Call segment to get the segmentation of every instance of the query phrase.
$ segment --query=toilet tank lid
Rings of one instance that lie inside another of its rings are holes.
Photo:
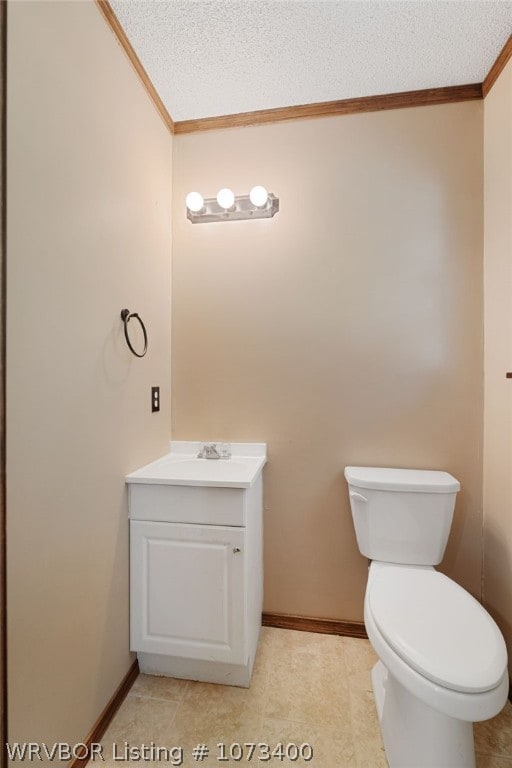
[[[351,485],[362,488],[400,492],[452,493],[460,491],[460,482],[449,473],[442,471],[411,469],[364,467],[346,467],[344,472],[347,482]]]

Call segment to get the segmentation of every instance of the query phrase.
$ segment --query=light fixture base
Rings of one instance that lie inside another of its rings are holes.
[[[190,211],[187,207],[187,218],[193,223],[210,223],[214,222],[269,218],[273,217],[279,210],[279,198],[270,192],[266,204],[262,207],[255,206],[251,201],[249,195],[237,196],[236,195],[233,210],[226,210],[220,206],[215,198],[209,198],[204,200],[204,206],[202,210],[198,212]]]

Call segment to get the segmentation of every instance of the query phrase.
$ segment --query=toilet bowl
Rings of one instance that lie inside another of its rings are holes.
[[[477,601],[454,582],[431,568],[372,562],[365,599],[364,619],[369,639],[380,660],[372,672],[372,682],[384,745],[391,768],[473,768],[475,764],[472,723],[494,717],[505,704],[509,687],[506,652],[502,636],[497,626]]]
[[[350,501],[360,551],[372,559],[365,596],[364,617],[368,637],[379,659],[372,672],[372,683],[383,741],[390,768],[475,768],[472,722],[494,717],[506,703],[509,685],[506,647],[500,630],[485,609],[464,589],[433,567],[444,555],[459,483],[448,473],[431,471],[349,467],[344,471],[349,484]]]

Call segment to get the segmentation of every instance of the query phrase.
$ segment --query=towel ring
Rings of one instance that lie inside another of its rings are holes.
[[[132,313],[127,309],[123,309],[121,312],[121,318],[124,324],[124,333],[127,344],[131,352],[136,356],[140,358],[146,355],[148,342],[146,329],[143,322],[138,313]],[[143,333],[144,341],[144,350],[140,353],[135,350],[130,340],[128,330],[128,323],[131,318],[136,318],[140,325]]]

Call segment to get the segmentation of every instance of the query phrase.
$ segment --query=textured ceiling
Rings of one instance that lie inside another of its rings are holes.
[[[175,121],[295,105],[428,88],[482,82],[512,30],[512,0],[399,0],[146,0],[111,0],[111,5],[166,108]]]

